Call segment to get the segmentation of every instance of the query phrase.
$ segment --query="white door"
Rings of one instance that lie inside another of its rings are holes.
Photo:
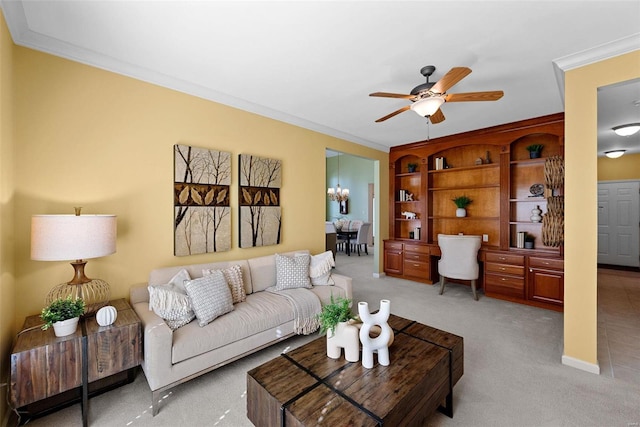
[[[640,181],[611,181],[611,182],[598,182],[598,263],[615,265],[640,267]]]

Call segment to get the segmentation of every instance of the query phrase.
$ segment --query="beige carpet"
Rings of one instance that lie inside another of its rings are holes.
[[[463,336],[465,348],[464,375],[454,389],[454,419],[437,413],[428,421],[430,426],[631,426],[640,424],[640,388],[636,382],[604,375],[595,375],[562,365],[562,314],[483,297],[474,302],[468,286],[448,285],[444,295],[439,297],[437,287],[392,278],[372,279],[372,256],[350,257],[339,254],[336,271],[350,274],[354,279],[354,301],[367,301],[373,310],[382,298],[391,299],[391,312]],[[245,395],[246,371],[276,356],[288,346],[298,346],[317,336],[297,337],[177,387],[169,392],[157,417],[150,415],[150,392],[143,373],[133,383],[89,400],[89,425],[94,426],[251,426],[246,416]],[[77,404],[29,423],[34,426],[81,426],[80,406]]]

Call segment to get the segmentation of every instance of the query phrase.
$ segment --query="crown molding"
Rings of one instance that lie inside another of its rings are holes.
[[[564,85],[565,87],[564,73],[570,70],[588,65],[638,50],[640,50],[640,32],[635,34],[607,43],[553,60],[554,71],[559,88],[562,101],[564,106]]]

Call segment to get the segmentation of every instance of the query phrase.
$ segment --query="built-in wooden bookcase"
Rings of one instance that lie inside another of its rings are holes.
[[[544,215],[548,210],[548,196],[564,196],[562,185],[552,190],[545,185],[545,165],[547,159],[554,158],[553,164],[562,167],[564,128],[564,115],[560,113],[551,115],[435,139],[393,147],[389,153],[390,163],[390,239],[384,242],[385,273],[391,275],[432,284],[438,277],[436,258],[440,256],[437,234],[463,234],[484,236],[479,258],[484,263],[479,284],[488,296],[559,310],[563,304],[563,246],[544,246],[543,237],[543,223],[531,221],[532,210],[538,206]],[[465,217],[457,217],[453,198],[466,196],[472,199]],[[532,249],[518,247],[517,236],[520,231],[536,238]],[[543,145],[541,157],[532,159],[526,147],[536,144]],[[409,219],[402,212],[414,212],[417,218]],[[418,165],[417,171],[409,171],[409,163]],[[557,207],[563,198],[554,198],[553,205]],[[414,234],[417,227],[421,229],[419,238]]]
[[[424,241],[423,235],[425,215],[424,182],[424,166],[418,156],[408,155],[400,158],[395,162],[392,168],[392,177],[394,185],[391,191],[393,191],[392,218],[392,235],[396,239],[409,239],[419,241]],[[410,171],[409,165],[417,165],[415,170]],[[415,218],[402,214],[405,213],[411,213],[415,214]]]
[[[500,154],[499,147],[490,145],[476,145],[468,147],[454,147],[439,151],[429,157],[428,203],[429,209],[429,243],[436,243],[438,234],[462,234],[488,235],[488,243],[499,247],[500,237]],[[456,206],[452,200],[459,196],[467,196],[473,201],[467,208],[467,215],[463,217],[456,217]],[[443,157],[445,166],[443,169],[436,169],[436,161]]]
[[[563,155],[563,148],[561,136],[545,133],[535,133],[519,138],[511,144],[510,159],[509,221],[509,248],[517,248],[517,232],[524,232],[534,237],[535,249],[557,252],[558,248],[547,247],[543,244],[542,233],[542,222],[532,222],[531,217],[533,208],[539,207],[543,215],[547,212],[547,197],[564,195],[561,189],[551,190],[545,187],[544,167],[546,159],[550,157]],[[531,159],[526,147],[534,144],[540,144],[544,146],[540,158]],[[539,191],[542,194],[536,195]],[[541,190],[536,191],[536,187]]]

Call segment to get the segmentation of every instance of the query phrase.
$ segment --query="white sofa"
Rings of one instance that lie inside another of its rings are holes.
[[[142,322],[144,340],[142,368],[152,392],[153,415],[158,414],[161,395],[168,389],[294,335],[294,313],[290,302],[286,298],[264,290],[276,284],[276,267],[275,254],[243,260],[179,266],[162,268],[151,271],[148,284],[133,286],[130,291],[131,304]],[[233,311],[219,317],[204,327],[200,327],[195,320],[173,332],[163,320],[149,308],[149,295],[147,286],[165,284],[182,269],[187,269],[192,279],[202,277],[204,269],[225,269],[236,264],[241,265],[247,301],[235,304]],[[311,290],[324,304],[329,302],[331,296],[352,299],[352,278],[332,273],[333,286],[314,286]],[[295,251],[287,255],[309,251]]]

